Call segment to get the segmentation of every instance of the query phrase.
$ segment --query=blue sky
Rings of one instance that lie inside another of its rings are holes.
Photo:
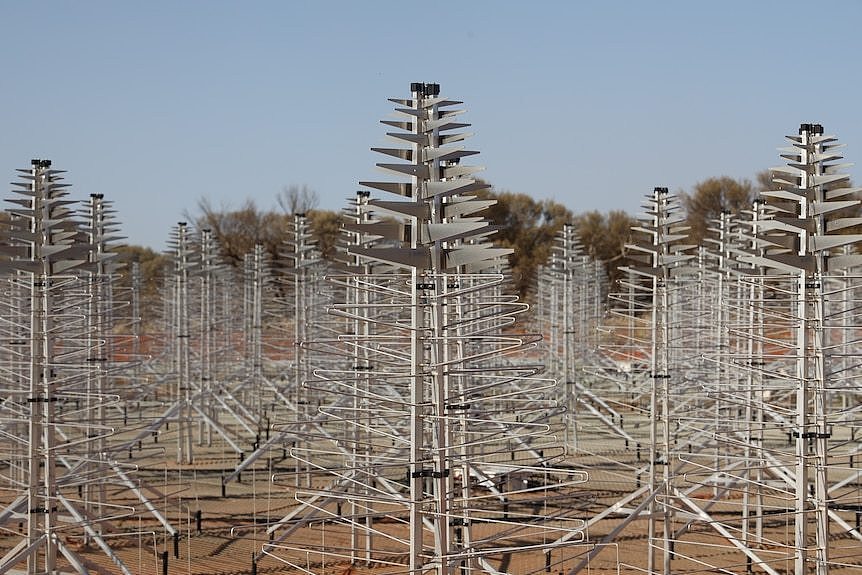
[[[0,172],[8,181],[33,158],[49,158],[67,174],[75,199],[99,192],[113,200],[128,241],[163,249],[171,227],[204,196],[216,205],[237,206],[249,197],[268,208],[284,185],[307,185],[318,192],[322,208],[340,209],[361,180],[381,179],[370,147],[388,144],[380,121],[392,112],[387,97],[405,97],[412,81],[439,82],[444,96],[464,101],[476,136],[468,142],[495,188],[558,200],[574,211],[622,209],[636,214],[642,196],[658,185],[680,191],[710,176],[749,177],[779,161],[775,149],[803,122],[819,122],[847,144],[846,160],[862,159],[860,76],[862,2],[843,0],[828,2],[510,2],[506,1],[414,2],[65,1],[35,2],[0,0],[0,63],[4,78],[0,99]],[[849,169],[855,181],[862,181],[858,166]]]

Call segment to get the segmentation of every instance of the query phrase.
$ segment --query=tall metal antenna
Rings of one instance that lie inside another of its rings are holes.
[[[11,317],[22,322],[12,326],[18,340],[5,340],[17,347],[2,382],[7,395],[2,407],[3,423],[27,420],[26,434],[7,437],[26,446],[26,470],[20,469],[24,492],[0,513],[0,525],[15,516],[26,518],[26,535],[0,560],[5,570],[26,560],[28,573],[54,573],[61,569],[60,556],[79,573],[87,573],[83,563],[60,535],[72,529],[98,545],[124,574],[130,572],[111,549],[100,531],[109,514],[103,491],[98,487],[114,464],[101,449],[112,432],[105,422],[104,409],[118,401],[105,387],[104,370],[92,368],[92,359],[104,357],[105,345],[97,336],[109,327],[92,318],[105,303],[105,293],[98,293],[109,275],[104,248],[110,226],[103,220],[98,196],[90,206],[91,224],[88,228],[74,217],[60,171],[51,168],[50,160],[33,160],[30,169],[18,170],[23,181],[14,183],[16,193],[24,197],[10,200],[18,206],[7,211],[10,216],[9,226],[3,230],[3,252],[9,259],[0,263],[5,282],[21,297],[12,303],[24,312]],[[84,324],[76,323],[75,317],[85,318]]]
[[[627,249],[638,253],[629,256],[638,264],[622,268],[635,276],[631,285],[637,291],[630,303],[631,309],[642,308],[648,315],[649,326],[648,345],[650,386],[649,407],[650,438],[649,443],[649,508],[648,536],[650,541],[647,569],[651,574],[655,568],[656,550],[661,540],[663,573],[671,573],[673,506],[669,504],[674,473],[672,452],[673,448],[671,425],[672,396],[680,392],[681,380],[672,381],[674,374],[679,374],[678,368],[672,364],[673,319],[671,301],[678,287],[677,276],[686,271],[681,265],[694,257],[686,251],[693,247],[679,243],[687,239],[687,229],[684,225],[685,217],[675,196],[669,194],[667,188],[657,187],[645,203],[646,214],[634,231],[640,233],[642,241],[626,245]],[[660,525],[663,534],[657,534]]]
[[[791,470],[795,496],[794,521],[794,569],[796,573],[814,572],[823,575],[829,572],[830,522],[838,519],[831,507],[836,504],[836,493],[828,478],[831,462],[837,454],[834,436],[843,419],[834,409],[841,388],[829,382],[834,372],[831,347],[827,339],[831,322],[827,300],[833,282],[838,281],[838,293],[847,289],[839,287],[845,282],[844,270],[862,264],[862,256],[839,252],[846,246],[859,246],[862,235],[841,233],[848,228],[862,224],[862,218],[845,215],[846,209],[858,207],[860,200],[852,199],[861,189],[849,186],[849,176],[840,172],[844,164],[836,163],[843,157],[836,151],[840,146],[834,136],[825,135],[820,124],[802,124],[797,135],[787,137],[791,145],[780,150],[788,165],[773,169],[775,183],[781,188],[761,194],[768,200],[777,200],[782,213],[759,224],[759,230],[778,232],[788,240],[776,245],[789,248],[742,258],[747,262],[783,274],[789,281],[792,322],[788,324],[796,347],[788,357],[794,363],[793,372],[781,374],[791,380],[795,388],[790,405],[793,413],[791,432],[795,447],[795,461]]]
[[[462,158],[475,154],[456,144],[468,135],[451,131],[468,126],[455,120],[457,102],[441,98],[437,84],[413,83],[410,98],[392,100],[401,119],[383,122],[400,130],[389,134],[410,148],[374,148],[379,152],[407,162],[377,164],[386,171],[409,177],[409,182],[361,182],[366,186],[402,196],[406,201],[368,200],[366,209],[382,217],[360,221],[347,228],[362,234],[348,250],[362,262],[376,262],[372,274],[352,276],[346,284],[368,295],[330,306],[330,312],[354,322],[351,332],[329,342],[310,343],[341,348],[355,365],[343,370],[315,370],[314,387],[354,394],[355,402],[336,401],[320,410],[338,430],[350,425],[357,430],[355,448],[343,449],[341,457],[330,449],[293,450],[308,463],[331,461],[333,481],[327,489],[297,492],[306,512],[296,511],[264,552],[293,565],[311,552],[323,562],[362,558],[367,562],[409,573],[504,572],[508,555],[517,554],[529,570],[567,563],[561,554],[578,539],[584,523],[575,517],[576,486],[585,480],[585,474],[553,466],[565,452],[549,434],[552,418],[558,417],[553,381],[537,377],[541,366],[512,363],[510,356],[535,344],[535,336],[502,332],[527,306],[496,292],[504,277],[482,272],[510,252],[482,241],[494,229],[474,214],[490,204],[471,195],[486,187],[470,177],[479,169],[459,164]],[[350,534],[345,548],[319,543],[295,547],[280,541],[297,532],[300,516],[304,523],[324,519],[336,533]],[[552,511],[546,508],[550,491],[570,504]],[[392,521],[403,525],[403,532],[390,532],[382,526]],[[349,504],[358,515],[346,516],[344,504]],[[322,430],[319,439],[339,433]],[[369,247],[362,238],[377,237]]]

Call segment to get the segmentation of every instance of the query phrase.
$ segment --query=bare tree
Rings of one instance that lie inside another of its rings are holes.
[[[538,268],[548,259],[555,235],[572,216],[571,212],[564,206],[552,200],[537,200],[526,194],[512,192],[483,190],[476,193],[479,197],[496,199],[497,203],[480,214],[499,227],[498,232],[491,238],[500,246],[513,248],[514,252],[509,258],[514,286],[521,298],[526,299],[532,297],[532,290],[536,281]]]
[[[209,228],[219,243],[221,254],[227,262],[236,267],[241,265],[244,255],[252,251],[256,243],[262,243],[272,256],[276,257],[284,240],[287,221],[284,215],[271,211],[260,210],[252,200],[247,200],[237,209],[231,209],[223,205],[221,208],[214,208],[208,199],[202,198],[198,203],[199,215],[193,218],[199,229]]]
[[[317,192],[313,190],[306,185],[298,186],[296,185],[284,186],[276,197],[277,202],[280,208],[287,214],[307,213],[317,207],[319,200]]]
[[[341,229],[343,222],[341,214],[337,212],[322,210],[310,210],[308,214],[311,233],[323,258],[330,259],[334,256],[337,242],[341,235]]]
[[[761,170],[755,176],[756,191],[758,194],[763,191],[781,189],[780,186],[772,181],[772,173],[768,170]]]
[[[596,211],[585,212],[577,215],[572,220],[585,251],[591,256],[604,264],[609,281],[613,284],[620,276],[619,267],[630,263],[625,257],[625,246],[630,238],[632,226],[636,224],[637,220],[626,212],[619,210],[615,210],[607,213],[603,213]]]
[[[726,176],[709,178],[695,185],[691,193],[684,193],[680,195],[683,205],[687,211],[688,223],[691,227],[690,237],[693,242],[698,243],[705,237],[711,220],[718,218],[724,212],[739,214],[741,210],[749,209],[755,197],[755,188],[748,179],[736,180]],[[758,183],[762,185],[759,175]]]

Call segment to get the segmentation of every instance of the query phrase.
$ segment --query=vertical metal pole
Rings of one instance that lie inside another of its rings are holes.
[[[424,458],[424,445],[423,413],[425,400],[422,367],[423,362],[422,323],[424,312],[420,308],[419,284],[422,279],[417,267],[411,267],[411,319],[410,352],[411,356],[410,379],[410,462],[409,466],[410,498],[410,559],[409,568],[412,573],[421,573],[424,566],[423,555],[423,533],[424,479],[421,475],[421,462]],[[419,224],[417,216],[411,216],[410,221],[410,246],[412,250],[418,248],[418,236]],[[411,86],[414,110],[422,110],[423,85],[416,83]],[[413,175],[411,181],[414,192],[414,201],[421,201],[420,177]],[[414,158],[419,158],[423,147],[417,142],[412,145]],[[417,137],[422,133],[418,119],[413,122],[413,132]]]
[[[813,347],[813,369],[810,393],[812,397],[810,433],[814,449],[814,456],[809,466],[814,471],[813,499],[815,530],[815,575],[827,575],[829,567],[828,558],[829,544],[828,451],[828,439],[831,434],[828,418],[828,384],[826,376],[827,364],[826,344],[824,332],[826,328],[825,299],[825,285],[827,269],[826,259],[829,255],[825,249],[815,251],[815,271],[810,280],[810,285],[803,286],[811,291],[810,296],[812,300],[812,330],[810,334]],[[815,156],[812,160],[814,176],[822,176],[824,172],[821,161],[816,155],[825,151],[821,142],[812,146]],[[825,236],[828,231],[824,211],[813,215],[815,222],[815,233],[819,236]],[[815,187],[816,193],[815,206],[825,204],[828,198],[823,185]],[[822,135],[822,127],[818,125],[813,132],[818,135]],[[803,177],[803,184],[810,183]]]
[[[198,394],[199,409],[211,417],[213,416],[212,398],[211,363],[213,328],[212,321],[212,282],[213,278],[212,265],[212,233],[210,229],[201,229],[200,234],[200,247],[201,269],[200,277],[199,341],[200,341]],[[210,446],[212,437],[209,425],[201,418],[199,422],[198,433],[198,444]]]
[[[661,419],[659,412],[661,401],[658,376],[660,369],[659,355],[660,351],[659,336],[660,332],[659,305],[661,299],[659,295],[660,278],[653,275],[651,290],[653,300],[650,311],[651,348],[650,353],[651,362],[650,369],[651,384],[650,391],[650,436],[649,459],[649,480],[650,494],[648,532],[648,556],[647,573],[654,574],[656,554],[657,510],[656,497],[658,493],[658,469],[659,423]],[[653,203],[655,211],[653,218],[653,226],[656,231],[653,241],[654,252],[652,266],[658,268],[658,235],[661,223],[659,188],[653,191]],[[634,297],[632,296],[630,305],[634,305]]]
[[[47,364],[49,355],[48,346],[49,318],[47,313],[49,301],[47,283],[50,271],[45,257],[39,271],[33,275],[31,291],[31,308],[30,328],[32,345],[30,364],[30,383],[29,398],[30,410],[28,435],[30,440],[28,447],[29,474],[28,487],[28,546],[36,544],[44,532],[48,534],[45,544],[45,572],[53,570],[54,543],[48,519],[51,505],[50,495],[55,491],[48,472],[53,467],[51,443],[54,431],[48,418],[50,405],[51,385]],[[43,228],[43,213],[46,209],[41,200],[48,179],[40,168],[36,160],[30,173],[32,177],[33,208],[32,230],[34,237],[32,258],[39,262],[39,245],[47,243],[46,232]],[[28,559],[28,574],[40,573],[39,561],[41,553],[35,551]],[[40,468],[43,464],[45,469],[44,486],[40,480]]]
[[[177,415],[177,463],[188,464],[192,463],[191,398],[190,380],[189,325],[189,300],[188,296],[189,262],[188,228],[186,222],[179,222],[176,229],[177,239],[177,246],[175,266],[175,303],[176,377],[176,400],[180,405]]]
[[[132,383],[136,386],[141,386],[141,341],[142,333],[141,300],[142,296],[141,273],[141,267],[139,259],[135,258],[131,263],[130,273],[131,277],[131,316],[132,338],[132,356],[133,360],[132,377]]]
[[[796,481],[795,490],[796,500],[794,529],[795,539],[795,571],[797,575],[806,573],[808,557],[808,524],[810,511],[808,507],[809,469],[807,448],[809,427],[809,394],[808,319],[806,283],[806,273],[803,268],[797,273],[796,284],[796,352],[797,356],[796,369],[796,437],[795,441],[796,463]],[[807,166],[809,162],[809,132],[802,131],[801,165]],[[798,253],[801,257],[808,254],[808,233],[803,229],[800,233]],[[808,202],[804,199],[799,203],[800,207],[799,219],[804,220],[808,218]],[[803,171],[800,175],[800,189],[806,190],[809,186],[807,169]]]

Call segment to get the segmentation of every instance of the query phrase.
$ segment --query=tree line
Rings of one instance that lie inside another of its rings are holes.
[[[515,249],[509,260],[514,288],[520,296],[529,300],[541,266],[548,261],[556,235],[566,222],[574,225],[586,254],[603,263],[611,284],[619,277],[619,266],[627,264],[625,246],[629,241],[632,227],[636,222],[636,217],[620,209],[607,212],[592,211],[577,213],[555,200],[534,198],[526,193],[483,191],[480,196],[498,201],[481,214],[499,228],[493,239],[498,245]],[[307,187],[290,186],[284,189],[276,196],[277,209],[263,209],[250,199],[237,207],[215,206],[206,198],[199,200],[196,212],[185,215],[199,229],[209,228],[218,241],[224,262],[240,270],[244,256],[260,243],[272,259],[280,258],[294,213],[304,213],[308,219],[312,235],[324,259],[332,259],[340,233],[343,218],[340,213],[318,208],[318,196]],[[738,213],[749,208],[759,191],[771,187],[769,172],[761,172],[753,181],[725,176],[708,178],[698,183],[689,191],[679,192],[686,210],[692,243],[700,243],[706,235],[710,220],[718,218],[722,212]],[[170,258],[145,247],[129,245],[118,248],[123,259],[140,261],[145,293],[153,294]]]

